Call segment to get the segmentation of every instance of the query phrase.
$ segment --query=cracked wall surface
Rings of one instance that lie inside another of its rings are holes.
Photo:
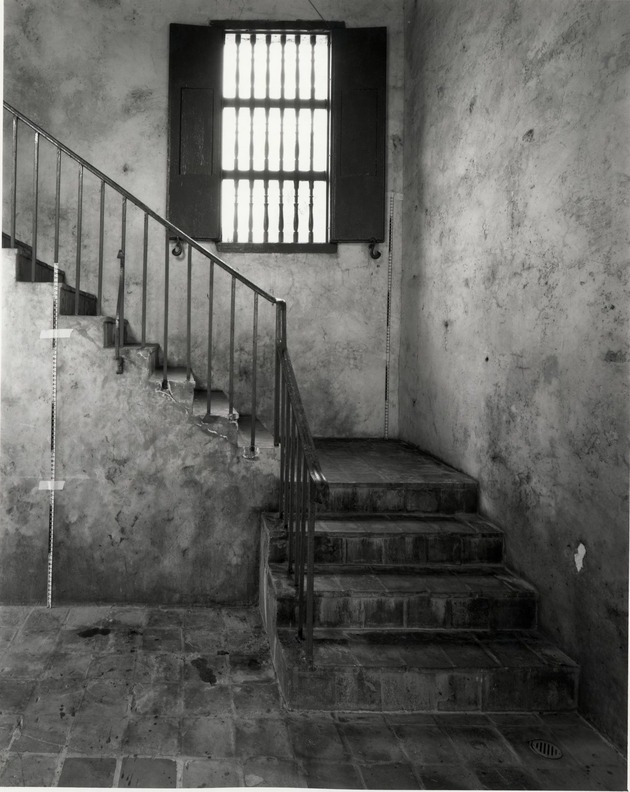
[[[170,22],[205,25],[215,19],[317,20],[319,16],[307,0],[247,2],[184,0],[174,3],[156,3],[151,0],[88,0],[8,0],[5,6],[4,98],[161,214],[165,213],[167,156],[168,31]],[[230,264],[271,294],[287,301],[289,346],[307,412],[315,434],[331,436],[382,436],[384,429],[387,296],[388,290],[387,244],[379,261],[370,259],[367,244],[343,244],[332,254],[222,254]],[[388,26],[387,194],[383,198],[383,213],[388,213],[390,197],[394,199],[394,229],[390,383],[396,383],[401,258],[403,67],[402,0],[321,0],[315,4],[325,20],[345,21],[348,26]],[[137,338],[140,334],[143,216],[128,207],[126,315]],[[99,181],[85,174],[81,288],[97,293]],[[236,371],[237,408],[249,413],[252,306],[251,292],[237,288]],[[173,363],[184,363],[186,351],[186,257],[170,259],[169,353]],[[151,226],[149,243],[147,340],[162,343],[164,271],[164,236]],[[208,266],[194,258],[192,292],[192,360],[195,373],[206,371],[208,299]],[[118,273],[116,256],[120,243],[120,199],[107,193],[103,312],[115,313]],[[54,159],[42,145],[40,200],[40,258],[51,262],[54,218]],[[230,280],[216,271],[215,384],[227,387],[226,355]],[[270,416],[273,312],[261,304],[258,383],[261,395],[260,414]],[[76,237],[76,178],[74,174],[62,191],[61,261],[70,276],[74,269]],[[19,191],[18,238],[30,241],[31,178],[29,168]],[[397,435],[397,388],[389,387],[390,435]],[[31,163],[31,144],[20,138],[20,161]],[[5,146],[5,175],[10,182],[10,146]],[[5,140],[11,141],[11,131],[5,120]]]
[[[622,745],[626,731],[628,399],[628,255],[629,155],[627,130],[630,51],[630,4],[617,2],[406,0],[405,183],[400,376],[400,435],[480,480],[482,509],[506,530],[509,563],[539,588],[541,625],[582,667],[580,707]],[[579,544],[585,549],[580,572],[573,557]]]

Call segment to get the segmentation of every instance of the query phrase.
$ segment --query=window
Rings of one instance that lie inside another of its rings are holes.
[[[223,242],[246,243],[327,243],[329,84],[329,36],[321,33],[250,33],[226,32],[223,61],[221,234]]]
[[[169,91],[169,162],[168,215],[172,222],[197,239],[209,239],[249,249],[293,250],[344,241],[383,240],[385,223],[385,93],[386,29],[346,29],[342,24],[325,29],[300,23],[273,26],[252,22],[247,29],[227,22],[206,27],[171,24],[170,36]]]

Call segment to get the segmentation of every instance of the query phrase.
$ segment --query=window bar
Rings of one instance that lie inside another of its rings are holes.
[[[60,201],[61,179],[61,160],[62,152],[60,148],[57,148],[56,171],[55,204],[55,224],[54,245],[53,262],[59,264],[59,247],[60,225]],[[100,307],[100,299],[99,297],[97,313],[101,314]]]
[[[316,38],[313,34],[310,39],[311,47],[311,82],[310,91],[311,97],[310,120],[310,157],[309,155],[310,170],[313,171],[314,167],[314,119],[315,79],[315,50]],[[313,205],[314,181],[311,177],[309,181],[309,207],[308,230],[308,239],[309,243],[313,244],[314,209]]]
[[[75,293],[75,315],[79,315],[80,289],[80,279],[82,236],[82,218],[83,188],[84,166],[80,165],[78,177],[77,219],[76,244],[76,256]]]
[[[35,282],[35,275],[37,251],[38,221],[38,202],[39,166],[39,132],[35,132],[34,137],[33,183],[33,205],[32,228],[32,243],[31,266],[31,281]]]
[[[306,460],[302,453],[303,480],[304,482],[300,494],[301,501],[300,518],[300,527],[302,536],[301,541],[301,557],[300,561],[301,577],[299,585],[299,593],[298,608],[299,612],[298,619],[300,627],[300,637],[304,637],[303,630],[305,621],[304,612],[304,596],[305,562],[307,554],[307,538],[306,534],[307,520],[307,508],[308,504],[307,497],[307,486],[308,476]]]
[[[294,209],[293,240],[294,244],[298,242],[299,220],[299,181],[296,177],[294,181]],[[295,145],[295,171],[298,172],[299,168],[299,157],[300,153],[299,136],[299,111],[297,107],[295,109],[295,128],[296,132]],[[296,50],[295,87],[297,101],[299,89],[299,51],[301,42],[301,38],[299,34],[295,35]]]
[[[213,331],[213,303],[214,281],[214,261],[211,259],[209,267],[209,289],[208,300],[209,304],[208,311],[208,339],[207,362],[207,386],[206,409],[206,415],[204,419],[208,423],[211,419],[212,397],[212,353]]]
[[[228,399],[229,403],[228,408],[228,416],[229,420],[235,420],[234,401],[234,357],[235,335],[235,305],[236,283],[236,278],[232,275],[231,288],[230,311],[230,333],[229,370]]]
[[[98,264],[98,276],[97,299],[97,314],[102,314],[102,293],[103,271],[104,237],[105,198],[105,182],[101,179],[100,194],[99,219],[99,241]]]
[[[169,293],[169,267],[170,263],[169,238],[169,229],[165,227],[165,244],[164,253],[165,257],[164,284],[164,306],[163,329],[163,365],[162,390],[168,390],[168,315]]]
[[[143,348],[146,344],[146,314],[147,292],[147,271],[148,249],[148,226],[149,216],[145,212],[144,217],[143,242],[143,264],[142,287],[142,308],[141,331],[141,342]]]
[[[192,306],[192,247],[188,244],[187,259],[187,325],[186,336],[187,340],[186,369],[186,379],[188,383],[191,378],[191,326],[192,320],[191,316]]]
[[[252,366],[252,392],[251,415],[251,437],[250,452],[253,457],[256,453],[255,439],[256,429],[257,405],[256,406],[257,394],[257,356],[258,334],[258,299],[259,295],[255,291],[254,296],[253,327]]]
[[[249,180],[249,207],[248,240],[249,244],[253,242],[253,226],[254,186],[254,181],[251,177]],[[250,96],[253,100],[254,94],[255,70],[255,51],[256,35],[252,33],[250,37],[251,45],[250,91]],[[253,171],[254,153],[254,111],[251,107],[249,111],[250,117],[249,150],[249,171]]]
[[[264,159],[264,168],[266,172],[269,170],[269,125],[270,107],[269,103],[270,85],[270,57],[271,37],[268,33],[266,36],[266,67],[265,90],[265,136]],[[269,238],[269,178],[264,179],[264,205],[263,228],[263,242],[268,244]]]
[[[240,55],[241,33],[235,35],[236,56],[235,95],[236,99],[235,114],[234,162],[234,169],[239,169],[239,126],[241,109],[238,105],[238,100],[240,96]],[[234,206],[233,229],[233,242],[238,242],[238,207],[239,179],[234,179]]]
[[[12,198],[11,221],[11,237],[10,244],[11,248],[15,248],[16,228],[17,202],[17,153],[18,131],[18,118],[14,115],[12,125]]]
[[[280,139],[279,162],[279,170],[284,170],[284,119],[285,109],[284,105],[285,93],[285,60],[286,34],[282,34],[280,39],[281,43],[281,65],[280,88],[281,97],[280,118]],[[284,180],[281,179],[279,183],[279,216],[278,221],[279,239],[279,243],[284,243]]]

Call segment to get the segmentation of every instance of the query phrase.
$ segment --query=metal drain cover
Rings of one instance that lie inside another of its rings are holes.
[[[563,754],[560,748],[550,741],[542,739],[534,739],[529,742],[531,750],[536,754],[544,758],[556,760],[561,758]]]

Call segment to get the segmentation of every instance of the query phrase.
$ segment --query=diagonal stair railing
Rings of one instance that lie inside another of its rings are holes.
[[[117,240],[119,266],[117,279],[115,353],[118,373],[122,373],[121,347],[125,345],[125,276],[128,253],[128,205],[135,207],[142,214],[141,345],[145,347],[148,321],[148,266],[150,221],[157,225],[164,237],[164,279],[162,299],[162,389],[168,388],[170,244],[175,239],[178,253],[187,245],[187,267],[185,355],[187,380],[192,378],[192,253],[200,256],[208,270],[208,317],[206,363],[207,389],[205,422],[212,421],[213,348],[213,326],[216,320],[215,268],[227,274],[230,286],[228,333],[228,415],[235,417],[235,336],[237,283],[245,287],[253,297],[251,346],[250,395],[251,432],[247,458],[256,458],[257,411],[260,395],[257,389],[259,305],[260,298],[275,310],[275,335],[273,343],[273,443],[280,446],[280,515],[287,530],[289,549],[288,574],[293,576],[297,591],[296,625],[299,636],[305,640],[307,659],[313,661],[313,583],[314,527],[317,509],[325,500],[328,486],[321,469],[287,348],[286,323],[286,303],[270,294],[196,241],[4,100],[5,121],[11,128],[11,146],[4,147],[10,175],[5,181],[4,212],[10,219],[10,248],[18,244],[18,217],[20,222],[20,245],[30,247],[32,283],[36,280],[38,245],[41,235],[41,187],[48,175],[54,183],[54,194],[44,212],[44,219],[52,230],[53,242],[51,247],[54,263],[59,264],[62,217],[72,223],[65,235],[74,245],[75,314],[79,314],[85,238],[85,176],[90,173],[98,182],[97,240],[91,253],[96,259],[97,314],[103,314],[105,264],[110,222],[106,224],[106,203],[113,193],[120,202],[120,225]],[[62,180],[67,171],[62,164],[70,160],[76,183],[75,191]],[[52,151],[54,167],[42,168],[42,142]],[[27,153],[31,149],[32,165],[29,173]],[[76,196],[76,210],[69,197],[73,191]],[[18,189],[26,176],[27,190]],[[69,207],[77,212],[71,221]]]

